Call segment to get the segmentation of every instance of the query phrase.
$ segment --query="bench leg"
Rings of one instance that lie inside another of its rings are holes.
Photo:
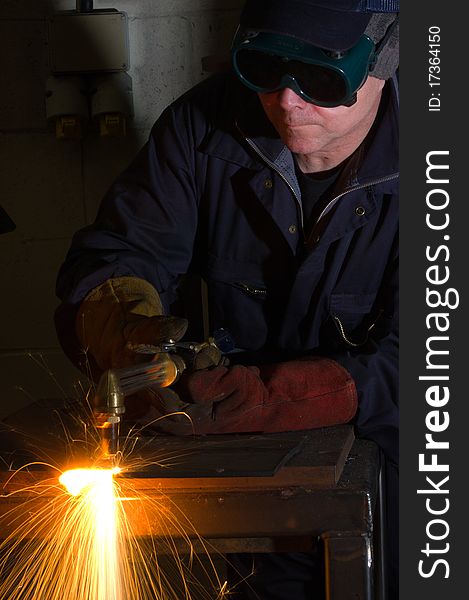
[[[356,532],[329,532],[321,535],[324,545],[325,573],[325,594],[326,600],[373,600],[373,576],[372,545],[371,538],[367,535]]]

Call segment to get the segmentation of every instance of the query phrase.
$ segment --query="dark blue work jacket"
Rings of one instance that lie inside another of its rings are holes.
[[[248,361],[282,360],[305,353],[327,355],[339,361],[353,375],[359,392],[358,432],[379,442],[391,457],[397,457],[397,339],[398,123],[395,83],[388,83],[376,123],[363,145],[352,156],[309,236],[303,234],[301,196],[291,152],[285,147],[265,117],[256,94],[245,89],[229,75],[219,75],[205,81],[172,104],[156,122],[147,144],[106,195],[94,223],[76,234],[58,279],[58,294],[65,304],[76,306],[92,288],[110,277],[133,275],[150,281],[160,293],[168,310],[173,301],[181,275],[192,272],[202,275],[208,284],[208,301],[211,328],[225,327],[232,335],[237,348],[251,351]]]

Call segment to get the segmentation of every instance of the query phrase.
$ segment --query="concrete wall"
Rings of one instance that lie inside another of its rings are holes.
[[[0,145],[0,202],[17,224],[17,231],[0,236],[0,418],[39,398],[75,397],[82,395],[89,384],[68,361],[59,348],[53,324],[53,312],[58,302],[55,296],[55,278],[74,232],[93,219],[99,200],[116,175],[123,169],[144,142],[154,121],[168,103],[209,74],[202,69],[201,59],[206,56],[226,54],[236,26],[242,0],[95,0],[94,8],[113,8],[127,12],[129,19],[130,56],[135,114],[125,139],[101,138],[92,130],[80,141],[58,141],[45,120],[45,80],[49,73],[47,46],[47,17],[55,11],[75,9],[75,0],[1,0],[0,5]]]

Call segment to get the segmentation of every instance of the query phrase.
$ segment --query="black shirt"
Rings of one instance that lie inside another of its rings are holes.
[[[308,237],[313,227],[329,198],[329,194],[337,179],[340,173],[343,164],[341,164],[329,170],[316,173],[303,173],[295,161],[296,174],[300,188],[303,213],[303,223],[305,239]]]

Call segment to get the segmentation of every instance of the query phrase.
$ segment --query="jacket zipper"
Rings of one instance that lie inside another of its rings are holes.
[[[360,184],[345,190],[334,198],[330,200],[317,219],[311,231],[309,238],[310,238],[319,222],[323,217],[341,197],[351,192],[394,179],[398,177],[399,173],[393,173],[393,174],[373,180],[365,184]],[[244,138],[251,147],[261,159],[277,173],[287,185],[291,191],[299,207],[300,213],[301,228],[304,239],[304,220],[301,200],[297,195],[294,189],[283,174],[275,164],[262,153],[252,140],[243,135]],[[304,243],[308,243],[306,239]]]
[[[287,185],[291,191],[296,201],[299,208],[300,214],[301,231],[304,237],[304,221],[303,210],[301,200],[296,193],[293,187],[286,178],[277,166],[264,155],[252,141],[243,134],[244,138],[251,147],[261,158],[261,159],[277,173]]]
[[[308,237],[304,242],[306,247],[314,237],[315,231],[322,218],[328,213],[336,202],[341,198],[347,194],[362,189],[388,181],[392,180],[398,177],[400,173],[393,173],[393,174],[379,178],[363,184],[359,184],[345,190],[330,200],[325,207],[321,212],[313,226]]]
[[[332,315],[335,322],[343,339],[349,346],[354,347],[359,347],[363,345],[368,341],[370,333],[383,313],[383,309],[380,309],[376,317],[371,325],[367,329],[364,338],[361,342],[354,342],[348,338],[345,329],[341,320],[337,315]]]
[[[373,180],[365,184],[359,184],[353,187],[347,189],[329,201],[326,206],[320,214],[313,228],[316,226],[324,215],[327,214],[334,203],[342,197],[350,192],[369,187],[373,185],[379,184],[396,178],[400,175],[397,173],[393,173],[393,174]]]

